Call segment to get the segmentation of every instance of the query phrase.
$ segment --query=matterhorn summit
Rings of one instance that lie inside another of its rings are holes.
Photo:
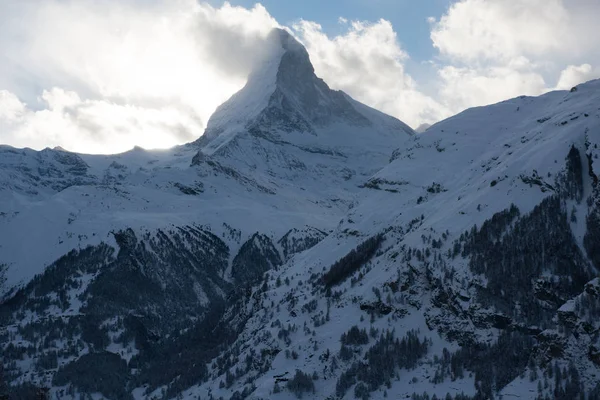
[[[225,158],[234,159],[251,167],[269,170],[276,175],[287,172],[286,179],[290,178],[289,170],[303,165],[309,168],[320,163],[336,177],[336,169],[343,169],[364,178],[387,163],[392,149],[399,147],[414,131],[404,123],[356,101],[343,92],[330,89],[324,81],[316,76],[307,51],[290,33],[282,29],[274,29],[266,40],[267,51],[264,59],[250,75],[245,86],[217,109],[209,121],[204,135],[198,140],[201,150],[195,162],[208,158],[220,159]],[[247,153],[252,148],[252,154]]]

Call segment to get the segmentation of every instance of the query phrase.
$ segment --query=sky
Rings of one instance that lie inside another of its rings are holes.
[[[415,128],[447,118],[467,108],[489,104],[521,95],[539,95],[552,90],[568,89],[580,83],[600,77],[600,38],[596,34],[600,0],[306,0],[299,2],[276,0],[230,0],[1,0],[0,5],[0,144],[38,149],[59,146],[72,151],[88,153],[112,153],[125,151],[137,145],[146,148],[163,148],[192,141],[201,136],[213,110],[242,87],[257,62],[266,37],[273,26],[288,29],[307,49],[317,74],[333,88],[342,90],[356,99],[400,119]]]

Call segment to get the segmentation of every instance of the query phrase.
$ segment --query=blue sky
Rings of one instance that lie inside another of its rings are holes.
[[[328,35],[339,35],[346,29],[338,23],[340,16],[349,20],[369,21],[374,22],[383,18],[391,22],[403,48],[415,62],[425,61],[433,57],[435,53],[430,37],[430,25],[427,21],[428,16],[439,19],[451,4],[451,0],[309,0],[297,1],[265,0],[259,2],[265,6],[272,16],[284,25],[290,25],[299,19],[303,19],[319,23]],[[230,0],[229,4],[247,7],[251,7],[258,1],[252,0]],[[216,6],[221,5],[223,1],[214,0],[210,2]]]

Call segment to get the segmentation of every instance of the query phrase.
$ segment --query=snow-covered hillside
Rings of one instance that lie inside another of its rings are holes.
[[[294,389],[314,398],[341,397],[405,398],[415,394],[489,396],[496,393],[523,398],[572,398],[574,391],[597,396],[598,358],[598,325],[584,321],[598,317],[597,280],[584,285],[598,274],[596,208],[596,162],[600,137],[600,81],[593,81],[570,92],[554,92],[538,98],[518,98],[494,105],[470,110],[431,127],[426,133],[413,137],[394,152],[391,163],[362,184],[369,192],[340,222],[336,230],[315,247],[291,259],[257,288],[246,307],[252,316],[232,350],[212,364],[212,380],[184,393],[227,398],[252,386],[251,398],[294,398]],[[372,347],[382,343],[381,334],[389,331],[401,339],[416,329],[420,338],[430,340],[427,353],[409,367],[397,365],[385,373],[369,363],[376,358]],[[351,251],[369,238],[383,234],[383,242],[353,266]],[[343,344],[340,339],[353,325],[372,335],[359,344]],[[587,309],[563,324],[564,314],[579,296],[586,296]],[[348,264],[339,281],[330,287],[323,281],[333,268]],[[298,369],[311,378],[312,384],[287,387]],[[374,377],[367,373],[361,378],[360,369],[373,369]],[[554,376],[556,367],[563,373],[558,382]],[[268,363],[268,370],[253,366]]]
[[[4,300],[0,307],[4,376],[14,392],[25,396],[37,387],[48,387],[57,398],[163,398],[239,399],[344,398],[484,399],[494,397],[596,399],[600,396],[600,284],[600,188],[597,181],[600,134],[600,81],[588,82],[568,92],[553,92],[537,98],[523,97],[467,111],[436,124],[417,135],[403,123],[367,107],[332,89],[316,77],[305,49],[284,30],[272,32],[263,65],[251,75],[245,87],[215,111],[204,136],[193,143],[164,151],[135,150],[112,156],[77,155],[60,149],[37,151],[0,147],[0,286]]]

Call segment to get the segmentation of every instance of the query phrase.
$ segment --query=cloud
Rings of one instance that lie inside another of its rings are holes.
[[[12,93],[6,90],[0,90],[0,121],[4,121],[6,123],[14,123],[20,119],[26,110],[25,105],[19,101],[19,99]]]
[[[405,63],[409,58],[407,53],[402,49],[390,22],[382,19],[374,23],[342,20],[342,24],[349,24],[348,29],[345,33],[331,38],[326,35],[319,24],[308,21],[301,21],[293,25],[293,30],[306,47],[309,53],[317,75],[324,79],[332,88],[342,90],[363,103],[400,118],[409,124],[416,126],[424,122],[435,122],[442,118],[450,115],[446,109],[430,97],[423,94],[415,81],[405,70]]]
[[[596,22],[594,16],[600,15],[600,3],[594,0],[516,0],[508,2],[503,0],[461,0],[454,3],[440,19],[432,22],[431,37],[433,45],[440,52],[437,60],[440,90],[438,100],[457,109],[486,104],[521,95],[538,95],[553,89],[565,89],[587,80],[600,77],[600,51],[595,38],[588,34],[595,30]]]
[[[550,90],[543,77],[527,59],[518,59],[506,64],[493,64],[482,67],[446,65],[438,66],[437,98],[455,112],[459,112],[467,108],[494,103],[521,95],[538,95]]]
[[[160,1],[141,3],[135,0],[97,2],[93,0],[57,0],[22,2],[9,0],[0,4],[0,63],[0,88],[5,90],[1,98],[0,117],[4,119],[0,133],[0,142],[36,147],[60,145],[70,150],[96,152],[123,151],[138,143],[148,147],[164,147],[195,139],[202,134],[205,122],[216,107],[242,86],[249,72],[260,57],[266,35],[277,23],[261,5],[248,9],[225,4],[219,8],[189,0]],[[21,124],[15,124],[13,116],[15,107],[21,111]],[[6,121],[9,112],[13,121]],[[41,121],[51,124],[44,127]]]
[[[570,65],[561,72],[556,88],[560,90],[564,90],[569,89],[583,82],[596,78],[600,77],[600,70],[591,68],[593,67],[589,64],[583,64],[578,66],[574,65]]]
[[[462,0],[452,5],[444,16],[434,25],[431,35],[432,43],[442,54],[456,60],[472,63],[487,61],[509,61],[516,57],[529,56],[539,56],[568,48],[572,45],[573,37],[569,31],[569,15],[561,0],[513,0],[509,2],[502,0]]]
[[[67,143],[71,149],[83,152],[112,153],[129,149],[143,142],[148,148],[166,148],[195,139],[203,123],[194,117],[192,112],[186,112],[181,106],[141,107],[129,104],[119,104],[103,100],[82,100],[76,92],[54,88],[43,92],[40,99],[46,106],[37,112],[30,109],[12,94],[6,91],[0,93],[0,128],[4,133],[2,139],[16,147],[28,147],[34,142],[36,148],[51,147],[61,144]]]

